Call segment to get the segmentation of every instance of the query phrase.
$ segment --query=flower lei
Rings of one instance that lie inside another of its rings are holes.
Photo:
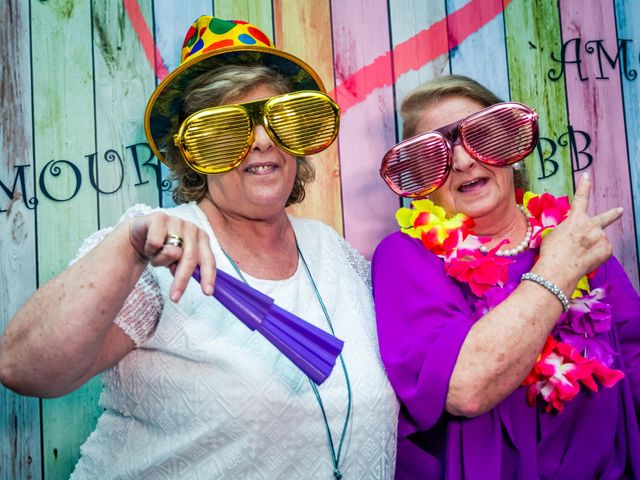
[[[527,388],[527,402],[533,406],[539,395],[545,402],[545,412],[563,412],[565,402],[574,398],[579,392],[582,385],[594,392],[598,391],[598,382],[605,387],[611,387],[625,376],[622,371],[609,368],[615,356],[604,335],[611,329],[611,307],[606,301],[606,288],[591,289],[588,281],[593,272],[581,279],[572,295],[569,309],[559,319],[530,372],[521,384]],[[426,248],[443,259],[446,273],[458,281],[467,284],[474,296],[475,319],[479,318],[501,302],[518,286],[509,282],[509,266],[515,260],[495,254],[507,240],[500,243],[484,254],[478,248],[492,239],[485,237],[473,235],[473,221],[461,213],[448,218],[444,209],[425,199],[412,201],[412,208],[400,208],[395,215],[402,232],[420,240]],[[525,207],[532,230],[529,248],[539,247],[544,237],[567,217],[570,206],[567,196],[557,198],[548,193],[540,194],[517,192],[517,201]]]

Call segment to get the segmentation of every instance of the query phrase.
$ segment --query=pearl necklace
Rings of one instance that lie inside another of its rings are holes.
[[[501,256],[505,257],[514,256],[520,253],[528,248],[532,232],[532,228],[527,215],[525,208],[520,205],[516,205],[518,207],[525,217],[527,224],[527,230],[524,238],[515,248],[509,249],[503,251],[499,250],[495,252],[496,256]],[[484,245],[479,247],[479,251],[486,254],[490,251],[490,248]]]

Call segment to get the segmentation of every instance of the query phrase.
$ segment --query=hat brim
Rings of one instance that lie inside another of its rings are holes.
[[[264,65],[282,74],[290,80],[294,91],[303,90],[317,90],[325,93],[325,88],[318,74],[305,62],[294,56],[273,48],[256,46],[250,47],[239,47],[235,46],[215,50],[195,57],[183,63],[166,77],[156,88],[149,100],[145,111],[144,124],[145,131],[150,147],[155,155],[168,166],[172,167],[157,147],[166,136],[178,130],[178,119],[182,105],[184,92],[193,79],[217,67],[228,64],[249,65]]]

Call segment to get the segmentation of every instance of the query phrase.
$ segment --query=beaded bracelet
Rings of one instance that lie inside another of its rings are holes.
[[[566,296],[564,292],[556,285],[550,281],[543,277],[537,274],[531,272],[527,272],[521,276],[521,280],[527,280],[532,281],[542,286],[552,293],[560,301],[565,312],[569,309],[569,301]]]

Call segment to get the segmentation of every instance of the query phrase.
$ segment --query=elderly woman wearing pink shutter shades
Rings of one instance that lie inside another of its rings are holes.
[[[180,479],[243,478],[390,479],[394,471],[398,404],[384,372],[378,353],[368,263],[332,229],[318,222],[290,217],[284,207],[303,200],[306,183],[314,178],[310,156],[330,146],[338,133],[339,109],[326,94],[318,74],[302,60],[275,48],[262,32],[249,23],[202,16],[191,27],[183,46],[181,65],[158,85],[148,104],[144,125],[152,150],[172,171],[176,182],[176,208],[156,209],[138,205],[129,210],[115,228],[99,232],[87,240],[76,263],[38,291],[9,324],[0,343],[0,374],[3,384],[21,393],[46,397],[64,395],[101,372],[104,388],[100,402],[105,410],[84,446],[72,479],[147,478]],[[317,386],[263,337],[247,328],[214,299],[204,295],[213,292],[215,267],[273,298],[278,305],[346,342],[331,377]],[[201,286],[189,278],[198,264],[201,272]]]
[[[578,187],[571,207],[567,199],[515,190],[522,186],[522,161],[535,147],[538,137],[536,112],[516,102],[502,102],[477,82],[462,76],[443,76],[418,88],[402,102],[405,140],[391,149],[383,160],[381,173],[394,192],[414,199],[411,208],[401,208],[396,215],[401,230],[384,239],[375,252],[372,271],[381,355],[401,405],[396,479],[601,479],[640,478],[640,300],[616,258],[602,229],[620,217],[621,208],[593,216],[587,215],[590,181],[585,177]]]

